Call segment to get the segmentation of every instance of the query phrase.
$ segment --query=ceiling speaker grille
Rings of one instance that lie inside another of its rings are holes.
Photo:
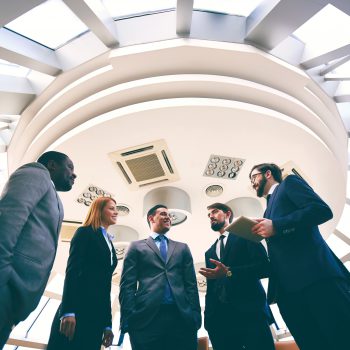
[[[165,175],[165,173],[158,158],[156,154],[151,154],[149,155],[129,160],[125,161],[136,180],[137,181],[144,181],[160,177]]]

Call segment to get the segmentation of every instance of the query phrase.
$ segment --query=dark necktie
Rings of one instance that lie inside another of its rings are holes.
[[[224,249],[225,251],[224,241],[225,235],[221,235],[219,238],[220,242],[220,260],[222,263],[224,256]]]
[[[157,238],[160,243],[159,248],[162,259],[166,262],[167,254],[167,247],[166,242],[167,238],[162,235],[159,235]],[[175,302],[174,301],[169,283],[167,280],[167,282],[165,288],[163,300],[163,304],[172,304]]]
[[[271,194],[269,194],[266,196],[267,206],[269,203],[269,201],[271,197]]]

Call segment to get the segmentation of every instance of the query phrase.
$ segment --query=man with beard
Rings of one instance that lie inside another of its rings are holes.
[[[17,169],[10,177],[3,191],[0,202],[0,350],[6,342],[13,326],[26,318],[37,306],[47,283],[56,253],[58,238],[63,218],[63,207],[56,191],[61,191],[65,192],[71,190],[76,177],[73,164],[67,155],[59,152],[50,151],[41,155],[36,162],[26,164]]]
[[[225,231],[225,227],[229,225],[233,218],[232,210],[226,205],[221,203],[215,203],[207,207],[212,230],[219,233],[219,237],[205,254],[206,268],[202,268],[199,272],[207,278],[207,290],[205,304],[204,323],[209,335],[214,350],[239,350],[243,349],[258,350],[271,350],[275,349],[269,326],[269,311],[266,301],[266,294],[261,284],[260,279],[268,276],[269,265],[265,249],[262,245],[245,240]]]
[[[128,332],[133,350],[197,350],[197,331],[201,325],[201,313],[195,272],[191,252],[186,244],[168,239],[167,234],[171,227],[171,221],[168,209],[162,204],[153,207],[148,211],[147,220],[151,230],[148,238],[131,243],[124,260],[123,268],[120,285],[121,329],[122,333]]]
[[[268,201],[267,207],[263,219],[258,219],[258,223],[251,229],[255,233],[266,238],[271,266],[271,274],[268,291],[268,302],[276,302],[287,325],[301,350],[336,350],[349,348],[350,341],[346,335],[350,322],[350,274],[344,266],[327,245],[319,231],[318,226],[332,218],[332,211],[328,206],[300,176],[290,175],[283,180],[281,170],[277,165],[270,163],[263,163],[253,167],[250,173],[250,179],[258,197],[266,197]]]

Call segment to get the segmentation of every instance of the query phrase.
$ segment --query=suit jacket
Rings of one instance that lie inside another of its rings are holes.
[[[103,330],[107,327],[112,327],[111,301],[110,298],[112,274],[117,264],[117,259],[113,244],[112,249],[113,264],[111,266],[111,253],[102,232],[100,228],[95,231],[91,226],[87,226],[78,228],[71,242],[69,258],[67,265],[61,306],[56,313],[52,326],[50,337],[47,349],[53,350],[72,349],[100,349]],[[69,313],[74,313],[76,318],[77,325],[74,336],[73,341],[69,343],[68,339],[59,332],[61,316]]]
[[[164,292],[167,281],[168,281],[176,304],[185,321],[191,327],[200,328],[201,322],[201,312],[200,308],[196,277],[191,252],[186,244],[168,239],[167,259],[164,263],[159,250],[152,237],[148,238],[131,243],[125,258],[123,268],[120,284],[120,293],[119,297],[121,310],[121,328],[123,332],[133,329],[142,329],[154,318],[158,311],[163,300]]]
[[[111,266],[111,253],[102,232],[100,228],[96,231],[90,226],[78,228],[71,242],[69,258],[67,265],[62,299],[62,303],[60,309],[60,317],[67,313],[75,313],[77,319],[82,315],[88,315],[98,320],[101,325],[102,329],[112,326],[111,303],[110,297],[112,273],[117,265],[117,259],[115,250],[112,244],[113,263]]]
[[[2,322],[12,322],[17,323],[25,318],[35,309],[46,286],[55,257],[59,232],[63,218],[63,207],[51,180],[49,172],[46,167],[38,163],[29,163],[16,170],[10,177],[4,189],[0,202],[0,329]],[[4,308],[5,304],[11,311],[11,321],[5,314]]]
[[[268,276],[269,272],[269,263],[265,249],[262,245],[241,238],[229,233],[226,243],[222,263],[229,267],[232,272],[232,276],[219,279],[207,279],[207,287],[205,309],[205,325],[206,329],[214,327],[222,322],[229,322],[230,320],[225,320],[225,315],[229,315],[230,319],[234,318],[235,314],[240,315],[245,313],[249,314],[253,313],[267,316],[266,294],[261,284],[260,279]],[[219,260],[216,254],[216,241],[205,254],[206,266],[213,269],[216,266],[208,260],[211,259]]]
[[[276,301],[278,291],[282,292],[296,292],[320,280],[334,277],[349,278],[350,274],[344,266],[327,245],[319,231],[318,226],[332,218],[333,214],[329,207],[313,190],[304,180],[297,176],[290,175],[276,187],[270,198],[264,217],[272,220],[276,234],[267,240],[268,249],[272,272],[269,284],[268,297],[269,302]]]

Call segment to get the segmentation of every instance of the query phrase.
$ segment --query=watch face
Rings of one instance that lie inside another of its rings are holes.
[[[228,271],[227,271],[226,275],[227,277],[231,277],[232,276],[232,272],[230,270]]]

